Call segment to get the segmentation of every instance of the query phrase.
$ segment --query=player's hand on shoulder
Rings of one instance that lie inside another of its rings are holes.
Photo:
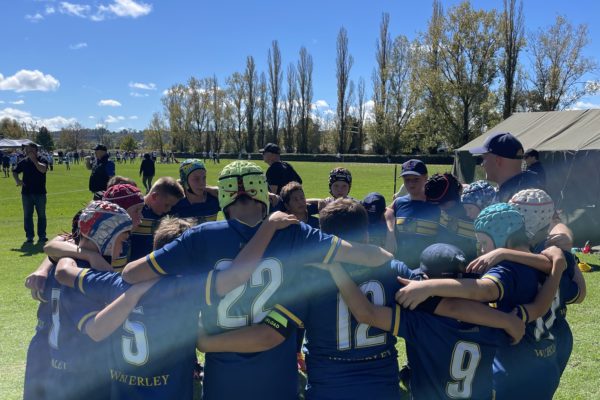
[[[277,230],[283,229],[293,224],[298,224],[299,221],[295,215],[279,211],[277,211],[269,215],[268,219],[268,223],[272,226]]]
[[[395,298],[397,303],[406,308],[413,310],[430,296],[430,292],[426,282],[428,281],[413,281],[399,277],[397,279],[400,284],[405,286],[396,292]]]
[[[480,256],[474,260],[469,263],[466,269],[466,272],[471,273],[484,274],[492,267],[498,264],[503,260],[501,251],[503,249],[496,249]]]
[[[557,233],[555,234],[550,234],[547,238],[545,243],[546,247],[556,246],[568,252],[572,247],[573,244],[571,238],[567,234],[563,233]]]
[[[557,268],[558,272],[562,272],[566,269],[567,263],[562,249],[556,246],[552,246],[543,250],[541,254],[546,256],[549,260],[553,262],[553,268]]]

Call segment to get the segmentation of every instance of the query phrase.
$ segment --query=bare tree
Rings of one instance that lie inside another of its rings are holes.
[[[597,67],[597,63],[590,58],[584,56],[583,50],[589,42],[587,25],[579,25],[575,27],[562,16],[557,16],[555,24],[547,28],[540,29],[535,33],[531,35],[530,44],[532,59],[532,72],[530,96],[531,106],[534,110],[545,111],[551,111],[563,109],[573,104],[587,93],[588,87],[581,82],[582,77],[587,73],[594,71]]]
[[[246,141],[245,134],[243,127],[246,121],[245,106],[245,101],[246,97],[244,77],[239,73],[235,72],[227,79],[228,91],[228,97],[233,107],[233,111],[235,124],[235,129],[230,136],[236,153],[241,153]]]
[[[245,101],[246,123],[247,136],[246,147],[246,151],[251,154],[255,149],[255,127],[254,123],[256,104],[256,94],[257,88],[256,88],[258,79],[254,60],[252,56],[247,56],[246,69],[244,75],[246,99]]]
[[[165,114],[168,120],[172,138],[174,149],[180,151],[185,151],[188,147],[188,137],[186,133],[187,117],[187,104],[188,90],[186,86],[181,84],[176,84],[167,90],[166,94],[161,98],[163,105]]]
[[[266,143],[266,128],[268,116],[268,91],[267,80],[263,71],[260,76],[257,93],[258,95],[258,133],[257,140],[259,148],[263,148]]]
[[[366,100],[365,91],[365,83],[364,78],[360,77],[358,85],[357,104],[357,121],[358,125],[357,134],[357,141],[356,139],[358,153],[362,154],[364,150],[365,138],[364,132],[365,116],[366,112],[365,105],[365,98]]]
[[[187,99],[187,119],[190,126],[190,131],[195,133],[195,149],[202,151],[203,148],[202,143],[203,136],[204,134],[208,135],[208,129],[210,113],[210,101],[209,80],[205,79],[199,80],[193,77],[188,82],[188,89],[189,93]]]
[[[516,111],[516,76],[518,69],[518,64],[519,54],[525,45],[524,32],[523,1],[519,2],[518,9],[516,3],[517,0],[504,0],[504,8],[501,16],[500,25],[500,32],[502,36],[502,45],[503,52],[500,59],[499,70],[503,78],[503,118],[506,119]]]
[[[373,72],[372,81],[373,79],[373,94],[374,108],[375,128],[377,135],[385,135],[387,131],[388,98],[389,87],[390,59],[392,51],[392,41],[389,32],[389,13],[383,13],[380,25],[379,38],[376,44],[376,57],[377,67]]]
[[[281,56],[277,40],[272,41],[272,49],[269,49],[268,54],[269,89],[271,104],[272,129],[271,129],[269,141],[274,143],[278,143],[279,113],[279,99],[282,80],[283,76],[281,66]]]
[[[348,39],[347,32],[343,26],[339,31],[337,39],[336,75],[337,81],[337,112],[338,140],[337,147],[339,152],[343,153],[347,151],[347,144],[346,120],[348,113],[348,107],[350,91],[348,89],[350,78],[350,73],[353,63],[353,58],[348,49]]]
[[[297,80],[296,71],[293,63],[288,64],[286,80],[287,82],[287,92],[284,105],[285,119],[285,125],[284,146],[287,152],[292,152],[294,148],[294,130],[296,115],[296,110],[298,94],[297,87]]]
[[[305,47],[301,47],[299,54],[299,59],[297,65],[297,73],[299,97],[298,111],[299,117],[299,129],[297,137],[297,151],[301,153],[307,153],[308,149],[309,123],[311,106],[313,94],[312,78],[313,66],[312,56],[308,52]]]

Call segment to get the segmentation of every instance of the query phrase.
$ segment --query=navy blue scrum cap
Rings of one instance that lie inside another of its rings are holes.
[[[490,153],[504,158],[513,159],[523,159],[524,150],[522,144],[516,137],[509,133],[505,132],[500,132],[489,135],[481,147],[474,148],[469,150],[470,154],[478,155]]]
[[[383,195],[377,192],[370,192],[361,202],[361,203],[367,212],[370,224],[374,224],[380,222],[381,218],[385,211],[386,206],[385,199]]]
[[[453,278],[460,277],[465,271],[467,264],[465,254],[457,247],[453,245],[442,243],[437,243],[427,247],[421,254],[420,259],[420,267],[418,272],[425,274],[431,279],[440,278]]]

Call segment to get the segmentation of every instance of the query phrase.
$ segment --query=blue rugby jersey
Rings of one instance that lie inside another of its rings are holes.
[[[170,214],[182,218],[190,218],[188,217],[196,218],[199,223],[210,221],[216,221],[218,212],[221,210],[219,204],[218,198],[206,192],[206,198],[204,202],[200,203],[192,203],[185,197],[180,200],[171,210]]]
[[[395,337],[388,332],[357,322],[340,294],[336,285],[329,272],[312,268],[306,268],[301,272],[298,284],[306,289],[305,296],[297,301],[277,305],[270,315],[277,320],[306,329],[306,356],[308,379],[306,394],[306,399],[363,399],[367,398],[388,399],[397,399],[400,395],[398,380],[399,376]],[[374,304],[383,305],[394,303],[394,295],[399,287],[396,277],[401,276],[411,280],[414,275],[404,263],[394,260],[377,268],[368,268],[346,264],[345,268],[358,287],[367,295]]]
[[[259,323],[275,304],[280,302],[284,304],[303,294],[297,276],[303,264],[310,262],[327,262],[334,258],[340,241],[337,237],[324,234],[302,223],[276,232],[265,252],[262,261],[253,273],[249,282],[231,291],[214,307],[209,308],[201,317],[207,333],[215,334]],[[204,396],[207,400],[218,399],[258,398],[263,399],[291,399],[296,397],[297,381],[296,352],[296,336],[292,335],[280,345],[268,351],[249,354],[227,353],[207,353],[205,361]],[[204,223],[187,231],[179,238],[148,256],[148,262],[157,274],[186,274],[227,268],[243,246],[252,238],[260,226],[251,227],[236,220]],[[230,384],[232,375],[236,378],[235,385]]]
[[[546,335],[543,337],[536,333],[536,322],[532,322],[526,325],[526,334],[517,346],[503,346],[498,349],[494,363],[494,383],[497,399],[513,399],[525,396],[529,398],[550,399],[558,386],[560,377],[556,355],[556,343]],[[483,279],[491,279],[498,287],[500,294],[496,304],[498,309],[505,312],[510,312],[519,305],[530,303],[534,300],[538,290],[538,284],[543,278],[543,274],[532,268],[513,262],[504,261],[491,269],[484,275]]]
[[[206,274],[195,274],[184,277],[165,277],[155,284],[140,300],[120,329],[110,337],[111,350],[109,363],[111,384],[111,399],[193,399],[193,373],[196,360],[195,348],[200,309],[210,305],[216,300],[214,291],[213,272]],[[112,292],[124,292],[123,282],[118,274],[92,271],[83,271],[78,278],[78,288],[93,298],[113,298]]]
[[[51,398],[51,393],[48,393],[49,384],[48,379],[50,360],[48,337],[51,323],[52,323],[52,305],[50,297],[53,288],[58,286],[54,278],[54,266],[47,277],[43,291],[37,293],[37,297],[40,302],[37,311],[37,324],[35,329],[35,333],[28,347],[24,383],[24,389],[23,400],[42,400]]]
[[[440,229],[438,239],[439,243],[446,243],[455,245],[463,251],[468,262],[474,260],[477,256],[477,242],[473,222],[467,216],[462,203],[458,202],[453,208],[446,210],[442,210],[440,216]]]
[[[49,378],[51,382],[50,398],[63,399],[105,399],[109,396],[110,390],[108,370],[108,345],[107,341],[95,342],[84,332],[85,324],[91,319],[103,308],[104,304],[85,297],[75,289],[64,287],[55,281],[48,292],[51,313],[48,334],[48,339],[50,359]],[[85,262],[76,260],[79,267],[86,267],[90,265]]]
[[[148,205],[144,205],[142,212],[142,216],[140,224],[136,227],[132,229],[130,236],[131,246],[130,260],[136,260],[152,252],[154,235],[156,229],[162,217],[163,216],[155,214]]]
[[[440,210],[438,206],[424,201],[411,200],[410,196],[399,197],[393,202],[392,206],[395,216],[395,235],[397,246],[395,257],[405,263],[411,268],[418,268],[420,264],[420,256],[423,250],[430,245],[437,242],[437,237],[439,230]]]
[[[392,325],[392,334],[405,338],[408,360],[411,366],[410,385],[412,399],[485,399],[493,399],[492,366],[497,347],[509,344],[508,336],[502,330],[468,324],[416,310],[413,311],[401,308],[397,303],[394,307],[394,319]]]

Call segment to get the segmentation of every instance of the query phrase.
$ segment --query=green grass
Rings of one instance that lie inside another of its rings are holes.
[[[0,398],[4,400],[21,398],[27,346],[34,332],[37,303],[31,299],[29,292],[24,286],[25,277],[35,269],[43,257],[41,245],[23,246],[24,237],[20,188],[16,187],[12,178],[0,178],[0,285],[1,304],[0,311]],[[600,303],[594,294],[599,293],[600,279],[597,273],[585,274],[588,287],[588,297],[583,305],[570,306],[569,319],[575,338],[575,347],[555,399],[585,399],[600,398],[600,388],[597,383],[600,377],[600,354],[599,339],[595,337],[596,329],[595,313]],[[353,172],[352,196],[361,198],[371,191],[380,191],[390,202],[393,189],[394,166],[382,164],[318,163],[294,162],[294,166],[302,177],[307,197],[324,197],[328,195],[327,179],[329,171],[336,166],[346,166]],[[49,237],[69,229],[72,215],[90,200],[90,193],[86,190],[89,173],[81,164],[72,166],[71,171],[66,171],[64,165],[55,165],[54,171],[48,173],[47,183],[48,195],[47,209]],[[138,174],[139,163],[117,165],[117,174],[135,178],[142,187]],[[207,163],[209,184],[214,185],[220,169],[229,160],[222,160],[221,164]],[[169,175],[177,178],[177,164],[157,164],[157,176]],[[430,166],[430,173],[447,171],[450,166]],[[585,256],[587,262],[599,266],[600,260],[593,256]],[[264,163],[258,162],[262,167],[266,167]]]

